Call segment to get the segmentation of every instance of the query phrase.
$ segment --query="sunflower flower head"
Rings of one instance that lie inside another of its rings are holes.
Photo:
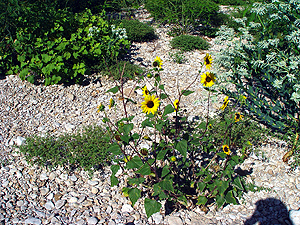
[[[148,90],[146,84],[142,89],[143,93],[142,91],[144,97],[145,97],[150,94]]]
[[[237,114],[236,112],[234,118],[236,123],[237,122],[238,122],[243,119],[243,115],[241,115],[238,111]]]
[[[223,145],[222,149],[223,147],[223,151],[226,155],[230,155],[231,152],[228,145]]]
[[[144,102],[140,103],[142,104],[141,108],[143,109],[143,112],[148,114],[152,113],[154,115],[155,113],[158,109],[160,101],[155,95],[148,95],[146,96],[145,97]]]
[[[110,101],[109,108],[110,109],[114,106],[115,102],[111,97]]]
[[[178,112],[179,106],[179,101],[180,100],[176,99],[173,104],[176,112],[177,110]]]
[[[104,111],[105,107],[101,102],[97,108],[97,109],[98,114],[100,111]]]
[[[161,58],[157,56],[154,61],[153,64],[154,68],[155,67],[163,68],[160,66],[163,64]]]
[[[223,105],[219,108],[222,110],[224,110],[227,106],[229,102],[228,96],[227,95],[224,99]]]
[[[206,67],[206,69],[210,70],[212,65],[212,60],[213,62],[211,55],[209,55],[208,52],[204,58],[204,64]]]
[[[205,72],[207,73],[203,73],[201,76],[201,83],[206,87],[210,87],[214,84],[215,80],[215,78],[214,74],[210,72]]]

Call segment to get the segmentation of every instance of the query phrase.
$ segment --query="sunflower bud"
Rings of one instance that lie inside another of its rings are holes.
[[[148,150],[145,148],[144,148],[140,150],[141,155],[146,156],[148,155]]]
[[[121,139],[120,135],[115,135],[115,139],[118,141],[121,141]]]

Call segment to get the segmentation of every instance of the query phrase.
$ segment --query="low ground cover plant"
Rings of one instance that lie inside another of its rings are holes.
[[[241,34],[237,35],[233,29],[224,26],[220,30],[218,39],[221,43],[228,42],[227,48],[221,49],[220,54],[216,58],[219,70],[223,93],[235,98],[241,95],[246,96],[245,105],[244,109],[250,112],[252,116],[269,127],[276,131],[291,134],[288,141],[292,147],[282,159],[286,162],[294,153],[297,160],[299,157],[299,127],[300,75],[300,57],[299,53],[300,47],[300,41],[299,37],[300,33],[300,1],[279,0],[265,3],[255,3],[252,7],[251,12],[255,13],[256,22],[247,22],[247,18],[244,18],[236,20],[243,26],[239,30]],[[230,82],[235,86],[235,90],[226,88]]]
[[[27,137],[25,143],[19,147],[20,152],[24,153],[25,159],[31,164],[35,164],[49,168],[54,168],[58,166],[61,166],[70,171],[70,170],[78,168],[83,168],[92,174],[92,172],[110,163],[110,157],[106,150],[109,146],[109,136],[105,130],[98,126],[90,126],[82,129],[82,132],[72,133],[67,133],[58,137],[47,135],[45,137],[35,136],[31,136]]]
[[[154,28],[149,25],[148,25],[137,20],[129,20],[125,19],[121,21],[121,26],[126,29],[127,37],[128,35],[128,40],[132,42],[145,42],[153,40],[157,38]]]
[[[153,70],[146,76],[153,84],[150,88],[146,86],[137,88],[142,88],[144,100],[141,104],[141,112],[145,113],[145,120],[140,124],[133,124],[133,116],[128,114],[126,106],[130,100],[123,97],[123,82],[116,82],[116,86],[107,91],[116,94],[120,92],[121,96],[118,101],[111,101],[109,106],[110,110],[114,104],[122,104],[125,117],[113,122],[108,116],[104,105],[100,104],[98,108],[99,113],[104,116],[103,121],[111,136],[111,142],[108,150],[113,160],[111,167],[112,174],[110,180],[112,186],[118,185],[119,179],[123,179],[122,175],[126,174],[127,186],[121,187],[124,195],[129,197],[133,206],[140,197],[145,197],[144,204],[147,216],[149,217],[160,210],[161,206],[160,200],[166,200],[178,207],[185,207],[190,208],[198,204],[206,212],[209,205],[215,204],[219,207],[229,203],[238,203],[238,199],[249,187],[235,169],[251,152],[252,144],[261,138],[260,132],[256,133],[247,129],[255,128],[254,123],[249,127],[250,122],[243,113],[237,110],[235,106],[231,104],[229,98],[225,98],[220,111],[222,115],[219,119],[209,118],[208,113],[198,122],[187,121],[187,117],[181,109],[181,100],[194,92],[188,90],[195,82],[199,82],[199,78],[209,96],[214,92],[213,86],[217,78],[211,71],[212,57],[207,53],[203,65],[207,70],[200,76],[196,76],[194,81],[178,93],[177,99],[172,99],[165,91],[163,82],[159,74],[163,70],[161,58],[157,57],[153,63]],[[245,98],[241,98],[240,102],[235,104],[243,104]],[[116,176],[117,172],[121,170],[121,176]],[[207,102],[209,110],[210,100],[210,96]]]
[[[188,35],[181,35],[173,38],[170,42],[171,47],[177,49],[181,49],[179,50],[185,51],[200,50],[207,50],[209,47],[209,43],[205,40],[202,38],[198,36]]]

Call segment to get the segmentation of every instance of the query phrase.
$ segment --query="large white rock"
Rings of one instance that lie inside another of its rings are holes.
[[[291,210],[289,213],[289,215],[290,219],[293,224],[294,225],[300,225],[300,210]]]

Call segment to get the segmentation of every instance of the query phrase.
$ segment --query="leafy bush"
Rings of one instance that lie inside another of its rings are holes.
[[[214,202],[220,207],[225,204],[230,203],[237,204],[237,200],[248,189],[248,185],[235,169],[251,151],[251,142],[261,139],[260,132],[254,132],[248,128],[255,128],[255,123],[250,126],[250,121],[245,119],[246,117],[239,112],[226,100],[221,108],[222,117],[210,120],[208,113],[200,118],[199,122],[188,121],[188,116],[180,109],[181,99],[194,92],[187,89],[179,91],[177,99],[173,99],[166,93],[165,88],[160,76],[162,69],[162,60],[157,56],[148,77],[153,78],[153,89],[149,91],[146,86],[142,88],[144,100],[141,105],[142,110],[146,115],[144,121],[137,124],[133,122],[134,117],[128,113],[127,104],[131,100],[124,97],[122,82],[116,82],[116,86],[107,91],[116,94],[120,92],[121,97],[117,103],[122,105],[124,110],[124,117],[114,121],[108,117],[103,105],[97,108],[104,117],[103,121],[106,125],[106,129],[110,131],[112,141],[108,150],[111,154],[114,162],[111,168],[112,174],[110,180],[112,186],[118,185],[120,179],[124,179],[123,174],[126,174],[127,186],[121,187],[124,195],[129,197],[133,206],[142,195],[142,190],[145,197],[144,204],[145,210],[148,217],[160,210],[162,199],[175,204],[179,207],[184,206],[191,207],[195,204],[200,205],[202,210],[208,211],[208,205]],[[214,93],[213,88],[216,79],[214,74],[210,71],[212,60],[211,56],[207,54],[201,68],[205,65],[208,71],[201,75],[201,82],[210,97]],[[198,75],[187,87],[191,87],[197,80]],[[116,178],[116,173],[122,168],[122,174]],[[209,96],[207,104],[209,108],[211,100]],[[112,101],[109,108],[111,109]]]
[[[41,166],[54,167],[60,165],[67,169],[73,169],[79,167],[91,172],[95,169],[107,165],[111,159],[106,151],[109,141],[109,136],[103,129],[98,126],[91,126],[83,129],[83,133],[69,134],[65,134],[57,138],[50,136],[42,137],[34,136],[26,138],[25,144],[20,146],[20,150],[25,156],[26,160],[32,164],[37,164]]]
[[[128,39],[129,41],[140,42],[145,42],[150,41],[156,38],[157,38],[154,28],[148,25],[137,20],[122,20],[121,25],[121,26],[125,28],[127,33]]]
[[[246,96],[247,109],[252,115],[263,123],[272,128],[281,132],[287,132],[291,129],[298,137],[299,129],[300,73],[300,57],[299,53],[300,47],[300,14],[299,1],[294,1],[283,0],[270,3],[255,3],[252,8],[252,12],[256,15],[258,23],[251,22],[247,27],[245,18],[239,20],[243,27],[239,29],[241,33],[237,40],[233,30],[224,26],[220,31],[218,39],[223,43],[223,41],[229,42],[227,48],[221,49],[221,52],[216,61],[221,69],[223,79],[220,79],[223,92],[237,99],[240,94]],[[226,81],[235,85],[235,91],[228,90]]]
[[[151,15],[155,20],[172,24],[176,24],[182,27],[183,33],[188,33],[200,24],[205,26],[209,25],[213,26],[222,24],[222,21],[218,20],[220,19],[218,11],[219,7],[216,3],[212,2],[208,3],[204,0],[171,0],[167,1],[161,0],[147,0],[145,3],[145,7],[151,14]]]
[[[174,48],[179,49],[183,51],[191,51],[196,49],[201,50],[207,50],[209,47],[209,43],[200,37],[199,36],[185,35],[179,35],[181,36],[174,37],[170,42],[172,48]]]
[[[75,79],[78,74],[89,73],[88,69],[94,64],[102,62],[104,58],[107,62],[113,58],[118,57],[121,46],[130,44],[126,40],[115,34],[107,22],[100,16],[95,16],[88,10],[79,14],[74,14],[65,10],[60,10],[56,11],[53,5],[47,6],[41,3],[29,5],[25,8],[19,18],[15,17],[17,21],[16,34],[9,40],[13,39],[13,49],[17,57],[18,64],[12,66],[10,73],[18,73],[22,80],[27,80],[32,83],[41,78],[44,79],[44,84],[47,85],[58,83],[60,81],[69,81]],[[3,51],[4,58],[11,53]]]
[[[105,67],[101,69],[101,75],[106,75],[114,79],[120,79],[120,72],[124,70],[124,74],[126,78],[130,79],[134,79],[138,77],[145,72],[144,68],[126,61],[118,61],[120,62],[114,63],[108,67]],[[125,68],[124,66],[125,64]]]

